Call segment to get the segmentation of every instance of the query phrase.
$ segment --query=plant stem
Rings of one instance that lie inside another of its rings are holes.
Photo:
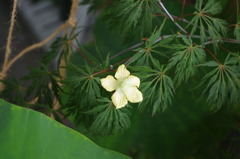
[[[197,25],[196,27],[194,24],[190,23],[191,22],[183,18],[177,17],[179,16],[171,15],[175,20],[181,21],[185,23],[189,24],[198,28],[199,28],[201,27]],[[157,16],[162,16],[166,17],[166,15],[154,15]],[[208,33],[210,32],[207,30],[203,30]]]
[[[12,13],[11,16],[11,22],[9,31],[7,41],[5,56],[3,67],[3,69],[6,68],[7,62],[8,64],[9,57],[11,53],[11,44],[13,31],[14,27],[16,14],[17,8],[17,0],[14,0]]]
[[[231,54],[231,51],[225,48],[220,45],[219,46],[219,47],[228,53]]]
[[[158,2],[161,7],[163,10],[167,15],[173,22],[178,28],[186,34],[188,35],[188,32],[184,29],[176,22],[172,16],[165,7],[163,3],[162,4],[161,0],[158,1]]]
[[[70,44],[83,56],[85,60],[86,60],[90,63],[95,66],[95,65],[83,52],[73,43]]]
[[[8,35],[6,48],[4,60],[2,68],[2,71],[0,73],[0,80],[4,80],[6,77],[6,71],[4,70],[7,70],[7,65],[9,61],[9,59],[11,52],[11,44],[13,31],[15,22],[15,18],[17,9],[17,0],[14,0],[12,13],[11,16],[11,22],[9,31]],[[0,84],[0,92],[4,89],[4,85],[1,81]]]
[[[65,31],[68,26],[73,27],[75,26],[77,21],[75,16],[78,6],[79,0],[72,0],[72,6],[71,10],[70,15],[67,21],[53,32],[49,37],[42,41],[38,43],[32,45],[28,47],[23,50],[16,56],[13,59],[6,63],[5,67],[3,67],[0,73],[0,77],[2,80],[7,77],[6,76],[7,72],[14,63],[23,56],[27,53],[33,50],[41,47],[47,43],[52,39],[57,36],[60,32]],[[4,88],[4,87],[3,83],[0,83],[0,93]],[[11,21],[13,20],[14,22],[14,19],[11,19]],[[17,0],[13,1],[15,2]]]
[[[186,6],[186,0],[183,0],[182,11],[182,16],[181,14],[182,19],[184,17],[183,13],[184,15],[185,4]]]
[[[103,73],[109,71],[114,67],[124,62],[129,60],[131,58],[128,58],[124,60],[117,63],[113,65],[112,65],[106,69],[95,73],[91,75],[91,77],[95,76],[95,75]]]
[[[218,63],[218,64],[222,65],[222,64],[214,54],[209,50],[203,47],[199,47],[202,49],[203,49],[209,53]]]
[[[109,58],[111,60],[123,54],[136,48],[144,44],[145,42],[142,41],[142,42],[136,44],[118,53],[117,53]]]
[[[115,54],[116,55],[111,56],[110,59],[111,60],[123,54],[128,52],[129,51],[133,50],[140,46],[144,44],[146,42],[141,42],[139,43],[138,43],[120,52]],[[238,41],[234,39],[229,39],[223,38],[221,39],[225,42],[231,43],[240,44],[240,41]],[[179,35],[175,37],[179,38],[184,37],[188,37],[190,36],[191,38],[200,39],[200,36],[198,35]],[[171,36],[173,35],[164,35],[160,37],[154,42],[157,43],[162,40],[170,37]],[[212,43],[213,41],[212,42],[211,37],[208,37],[209,41],[204,44],[207,45],[208,45]]]

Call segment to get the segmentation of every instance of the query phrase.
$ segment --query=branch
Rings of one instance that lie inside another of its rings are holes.
[[[186,23],[190,25],[195,26],[195,27],[200,29],[200,26],[192,24],[191,22],[183,18],[177,17],[179,16],[171,15],[175,20],[178,20],[182,22]],[[162,16],[167,17],[169,16],[163,15],[154,15],[157,16]],[[204,29],[205,32],[209,33],[209,31]]]
[[[203,49],[209,53],[215,60],[215,62],[216,60],[218,64],[221,65],[222,65],[222,64],[214,54],[209,50],[203,47],[199,47],[202,49]]]
[[[146,42],[141,42],[139,43],[134,45],[128,48],[127,49],[120,52],[114,55],[109,58],[110,60],[114,59],[114,58],[119,56],[123,54],[136,48],[144,44]]]
[[[9,59],[11,52],[11,45],[13,30],[15,22],[15,19],[17,7],[17,0],[14,0],[13,8],[11,16],[11,22],[8,36],[7,41],[5,55],[3,64],[2,69],[2,71],[0,73],[0,80],[2,80],[6,78],[6,69]],[[0,92],[4,89],[4,85],[1,81],[0,84]]]
[[[28,47],[23,50],[9,62],[5,64],[5,65],[0,73],[0,80],[2,80],[7,77],[6,76],[7,72],[14,63],[23,56],[27,53],[35,49],[39,48],[43,46],[51,40],[61,32],[66,30],[68,26],[73,27],[75,26],[77,21],[75,16],[78,6],[79,0],[72,0],[72,5],[70,15],[67,21],[62,25],[58,28],[57,28],[55,32],[52,33],[49,37],[42,41],[38,43],[32,45]],[[1,92],[4,88],[4,87],[3,83],[0,83],[0,90]],[[12,20],[11,18],[11,23],[14,22],[14,17]],[[17,0],[13,1],[16,2],[16,1]],[[14,13],[14,10],[13,11]]]
[[[17,9],[17,0],[14,0],[12,13],[11,18],[11,22],[8,36],[7,40],[7,44],[6,49],[4,61],[3,68],[5,68],[8,62],[10,54],[11,54],[11,45],[13,30],[15,22],[15,18]]]
[[[176,22],[172,16],[165,7],[163,3],[162,4],[161,0],[158,1],[158,2],[161,7],[163,10],[167,15],[173,22],[178,28],[186,34],[188,35],[188,32],[184,29]]]
[[[184,22],[193,26],[195,26],[195,27],[200,29],[200,26],[192,24],[191,22],[183,18],[182,18],[172,15],[173,18],[180,21]],[[209,33],[209,31],[204,29],[205,32]]]
[[[144,44],[146,42],[141,42],[139,43],[138,43],[122,51],[117,53],[114,55],[110,57],[110,61],[111,60],[123,54],[128,52],[129,51],[133,50],[140,46]],[[222,38],[221,40],[225,42],[231,43],[240,44],[240,41],[234,39],[230,39]],[[179,35],[175,37],[179,38],[184,37],[189,37],[197,39],[199,39],[202,37],[198,35]],[[164,35],[160,37],[154,42],[157,43],[162,40],[170,37],[171,36],[173,35]],[[206,42],[205,45],[208,45],[214,42],[210,39],[213,39],[210,37],[208,37],[206,38],[210,40]],[[218,40],[217,42],[219,42]]]

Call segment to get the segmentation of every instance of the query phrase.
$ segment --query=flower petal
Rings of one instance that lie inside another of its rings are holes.
[[[117,89],[115,93],[113,94],[111,98],[112,98],[112,101],[114,105],[115,105],[117,109],[124,107],[128,102],[126,97],[124,93],[121,89]]]
[[[118,79],[123,79],[127,78],[130,74],[130,73],[126,68],[124,64],[122,66],[121,64],[118,68],[116,74],[115,72],[115,77]]]
[[[99,81],[101,81],[101,85],[108,91],[111,92],[116,89],[117,80],[116,82],[116,79],[112,76],[110,75],[105,78],[103,78]]]
[[[125,87],[124,86],[123,91],[125,94],[129,102],[130,101],[132,103],[137,103],[142,101],[143,99],[142,93],[136,88],[138,87]]]
[[[126,85],[134,87],[139,87],[140,85],[140,79],[138,77],[131,75],[125,80],[124,84],[125,82],[126,84]]]

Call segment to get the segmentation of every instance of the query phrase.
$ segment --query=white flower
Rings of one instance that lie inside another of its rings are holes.
[[[138,89],[138,88],[140,85],[140,79],[137,77],[129,74],[131,73],[126,69],[125,65],[120,65],[118,68],[116,73],[115,74],[115,79],[114,77],[110,75],[105,78],[102,78],[101,80],[101,84],[107,91],[111,92],[115,90],[116,90],[112,96],[112,101],[114,105],[115,105],[117,109],[124,107],[128,102],[135,103],[141,102],[143,99],[142,94]]]

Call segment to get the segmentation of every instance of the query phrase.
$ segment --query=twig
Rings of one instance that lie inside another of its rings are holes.
[[[190,25],[195,26],[195,27],[200,29],[200,26],[192,24],[191,22],[183,18],[177,17],[179,16],[171,15],[175,20],[178,20],[182,22],[186,23]],[[166,15],[154,15],[157,16],[161,16],[168,17]],[[204,29],[205,32],[209,33],[209,31]]]
[[[109,65],[111,66],[106,69],[95,73],[89,76],[91,77],[95,76],[95,75],[103,73],[109,71],[114,67],[124,62],[129,60],[131,58],[128,58],[115,64],[113,65]]]
[[[13,8],[11,16],[11,22],[8,36],[7,41],[6,49],[5,53],[4,64],[3,62],[2,72],[0,72],[0,80],[2,80],[6,78],[6,70],[8,69],[6,69],[9,59],[11,52],[11,45],[12,37],[15,21],[16,12],[17,8],[17,0],[14,0]],[[4,85],[1,81],[0,84],[0,92],[4,89]]]
[[[83,58],[93,65],[95,65],[82,51],[73,43],[70,44],[77,50],[77,51],[82,57],[83,55]]]
[[[163,10],[167,15],[173,22],[178,28],[186,34],[188,35],[188,32],[184,29],[176,22],[172,16],[165,7],[163,3],[162,4],[161,0],[158,1],[158,2],[161,7]]]
[[[172,15],[173,18],[180,21],[187,23],[193,26],[195,26],[195,27],[200,29],[200,26],[192,24],[191,22],[183,18],[182,18]],[[209,33],[209,31],[204,29],[205,32]]]
[[[218,46],[229,54],[231,54],[231,51],[221,46],[221,44]]]
[[[114,55],[109,58],[110,60],[114,59],[114,58],[119,56],[123,54],[136,48],[144,44],[146,42],[141,41],[143,42],[141,42],[130,47],[129,48],[122,51]]]
[[[140,42],[140,43],[134,45],[120,52],[115,54],[116,55],[111,56],[110,59],[111,60],[125,53],[127,53],[127,52],[137,48],[138,47],[144,44],[144,42]],[[240,41],[238,41],[234,39],[230,39],[222,38],[221,40],[225,42],[231,43],[240,44]],[[199,39],[202,37],[198,35],[179,35],[175,37],[179,38],[184,37],[188,37],[190,36],[192,38]],[[157,43],[162,40],[170,37],[171,36],[173,35],[164,35],[160,37],[154,42]],[[206,38],[210,40],[204,44],[207,45],[208,45],[214,42],[211,39],[211,37],[208,37]],[[218,40],[217,42],[219,42]]]
[[[181,16],[183,19],[184,14],[183,16],[186,3],[186,0],[183,0],[182,10],[182,14]]]
[[[5,68],[8,62],[10,54],[11,54],[11,44],[13,31],[15,22],[15,18],[17,9],[17,0],[14,0],[12,13],[11,18],[11,22],[8,36],[7,41],[5,56],[3,67],[4,68]]]
[[[23,50],[16,56],[11,60],[9,61],[11,62],[6,63],[5,67],[3,67],[1,72],[0,73],[0,78],[3,79],[6,77],[7,72],[12,65],[19,59],[27,53],[33,50],[41,47],[47,43],[61,32],[66,30],[66,28],[70,26],[70,27],[74,27],[75,26],[77,21],[76,20],[75,14],[77,10],[78,6],[79,0],[72,0],[72,5],[70,15],[67,21],[62,25],[58,28],[57,28],[55,32],[52,33],[49,37],[42,41],[38,43],[32,45],[28,47]],[[0,83],[0,90],[1,92],[4,88],[4,87],[3,83]],[[14,19],[13,20],[14,22]]]
[[[32,45],[28,47],[23,50],[9,62],[6,68],[7,71],[18,59],[19,59],[27,53],[33,50],[41,47],[47,43],[56,36],[65,28],[68,26],[68,23],[66,23],[62,25],[54,32],[47,38],[44,40],[38,43]]]
[[[203,47],[200,47],[200,48],[205,50],[206,51],[216,60],[219,65],[223,65],[222,64],[214,54],[209,50]]]

